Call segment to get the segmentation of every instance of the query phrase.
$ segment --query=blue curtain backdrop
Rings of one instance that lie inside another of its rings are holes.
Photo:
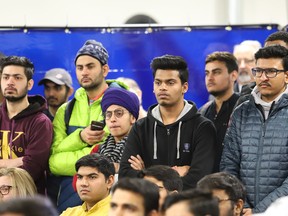
[[[60,28],[56,28],[46,29],[42,28],[26,29],[1,29],[0,34],[0,51],[6,55],[10,55],[25,56],[32,60],[35,66],[35,74],[34,76],[35,84],[29,94],[43,94],[43,87],[37,85],[39,80],[44,76],[45,71],[57,67],[64,68],[70,72],[73,78],[73,85],[76,90],[79,86],[75,73],[74,58],[77,51],[84,43],[88,39],[94,39],[101,42],[107,49],[110,57],[109,60],[110,71],[107,79],[113,79],[121,76],[133,78],[138,82],[143,92],[143,105],[146,109],[152,104],[156,102],[153,92],[153,80],[150,68],[150,62],[154,57],[166,54],[179,55],[183,57],[187,60],[190,72],[189,83],[189,90],[184,97],[188,100],[193,100],[199,108],[208,100],[208,94],[205,87],[204,77],[205,58],[207,54],[216,51],[227,51],[232,52],[234,45],[240,43],[244,40],[258,40],[262,45],[269,34],[277,31],[278,25],[258,25],[256,26],[232,26],[228,28],[224,26],[196,27],[154,27],[148,28],[144,27],[100,28],[72,28],[68,29]]]

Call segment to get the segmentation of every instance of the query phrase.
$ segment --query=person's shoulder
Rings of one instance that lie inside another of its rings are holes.
[[[75,207],[70,207],[68,208],[59,215],[62,216],[77,216],[82,214],[83,213],[84,213],[83,207],[81,206],[77,206]]]
[[[205,115],[206,112],[212,104],[213,104],[214,100],[211,100],[207,102],[198,109],[198,112],[202,114],[203,115]]]

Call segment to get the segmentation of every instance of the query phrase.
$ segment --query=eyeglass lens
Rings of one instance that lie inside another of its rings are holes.
[[[113,114],[113,112],[116,117],[117,118],[121,118],[124,114],[124,110],[122,109],[117,109],[113,111],[106,111],[105,114],[105,119],[109,120],[112,116]]]

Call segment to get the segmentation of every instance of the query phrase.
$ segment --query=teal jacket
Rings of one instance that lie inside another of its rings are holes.
[[[67,135],[66,128],[64,118],[67,103],[63,104],[58,110],[55,116],[53,123],[54,136],[51,150],[51,154],[49,160],[49,166],[50,170],[54,175],[63,176],[73,176],[76,172],[75,168],[75,164],[77,160],[86,155],[90,153],[92,149],[95,145],[101,144],[101,142],[91,146],[81,140],[79,134],[82,129],[86,127],[90,124],[92,120],[100,121],[103,120],[101,105],[102,95],[98,100],[94,101],[92,105],[89,105],[86,92],[84,88],[80,88],[76,91],[74,96],[76,100],[73,109],[69,123],[69,126],[72,126],[76,128],[71,134]],[[127,88],[123,83],[110,81],[106,82],[110,85],[108,86],[115,85],[119,87]],[[105,128],[106,134],[103,139],[102,143],[107,136],[109,132],[106,126]]]

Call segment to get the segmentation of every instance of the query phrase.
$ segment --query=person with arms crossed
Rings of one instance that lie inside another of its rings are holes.
[[[153,71],[154,83],[154,92],[157,99],[158,103],[150,107],[146,117],[135,122],[129,134],[120,164],[119,178],[124,177],[136,177],[140,170],[147,168],[153,165],[166,165],[170,166],[177,171],[182,178],[183,184],[183,189],[193,188],[200,179],[204,176],[211,173],[213,169],[215,156],[215,145],[216,135],[215,128],[212,122],[200,114],[197,110],[196,105],[192,102],[184,100],[184,95],[188,89],[188,78],[189,74],[186,61],[181,56],[165,55],[153,59],[151,65]]]

